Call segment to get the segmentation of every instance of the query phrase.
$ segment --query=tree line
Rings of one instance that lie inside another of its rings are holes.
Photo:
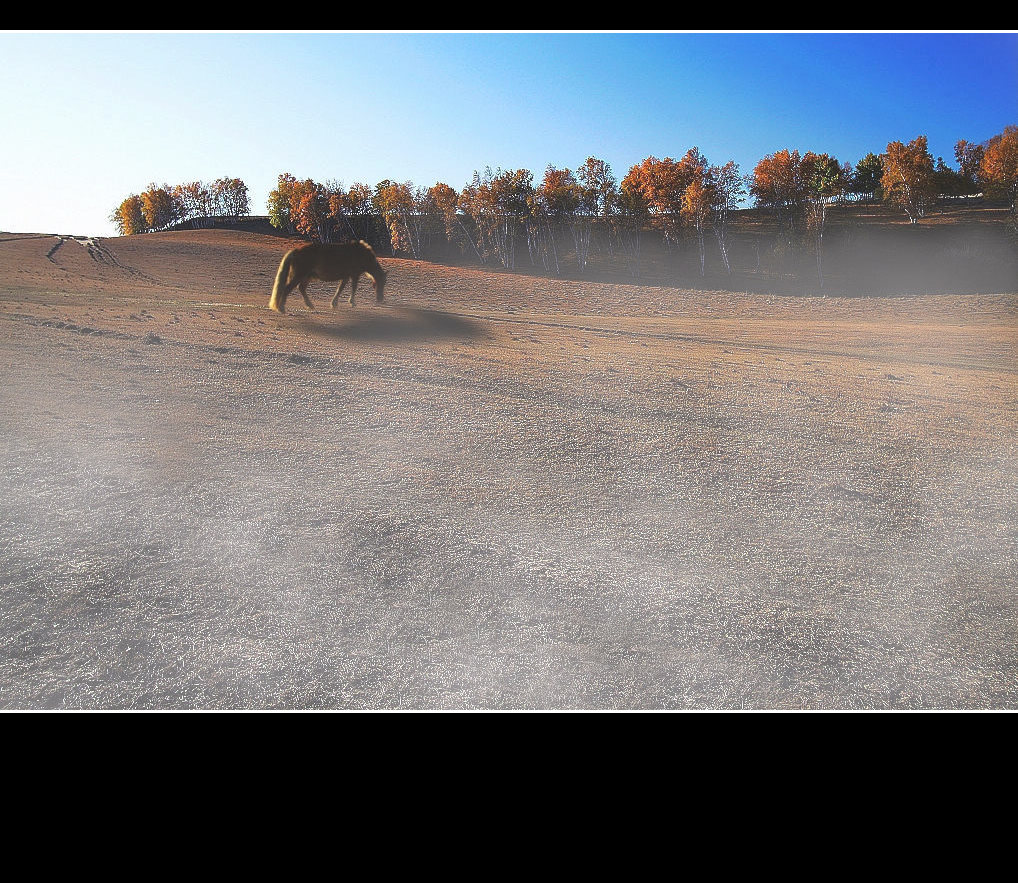
[[[110,218],[123,236],[163,230],[189,222],[196,227],[210,226],[215,218],[236,218],[250,214],[250,203],[247,185],[239,178],[224,177],[210,183],[198,181],[180,185],[152,184],[140,194],[133,194],[124,199],[113,211]]]
[[[283,232],[325,242],[360,238],[416,259],[443,259],[460,255],[513,270],[521,259],[552,273],[561,273],[566,260],[580,273],[587,269],[595,246],[639,276],[642,233],[653,228],[668,246],[695,240],[699,272],[704,275],[708,240],[714,240],[725,272],[732,273],[727,240],[732,213],[747,195],[777,219],[779,232],[788,242],[807,243],[815,253],[818,282],[823,286],[823,242],[830,206],[849,199],[880,199],[897,207],[915,225],[939,199],[985,193],[1006,198],[1014,214],[1018,185],[1018,126],[1009,126],[1001,133],[980,144],[960,140],[955,146],[956,169],[929,153],[926,136],[889,143],[883,153],[869,153],[854,166],[826,153],[780,150],[761,159],[750,174],[743,175],[735,162],[713,164],[694,146],[679,159],[650,157],[631,167],[620,182],[607,162],[591,156],[575,170],[548,166],[539,182],[526,169],[478,171],[459,192],[442,181],[429,188],[386,180],[375,185],[322,182],[281,174],[267,201],[269,221]],[[165,228],[186,219],[247,214],[247,188],[238,179],[222,179],[211,185],[151,186],[142,195],[127,198],[112,216],[123,234]]]

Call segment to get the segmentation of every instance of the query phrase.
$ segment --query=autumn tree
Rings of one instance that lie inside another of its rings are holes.
[[[682,212],[683,216],[694,229],[698,244],[700,273],[701,277],[705,275],[705,258],[704,233],[709,224],[711,214],[712,194],[705,168],[704,173],[691,180],[685,189],[683,195]]]
[[[403,251],[415,258],[419,258],[419,242],[412,232],[412,221],[414,196],[410,183],[400,184],[385,180],[376,186],[375,205],[389,231],[391,243],[394,251]]]
[[[173,197],[177,204],[177,211],[181,221],[190,221],[194,227],[203,227],[210,226],[216,213],[214,196],[210,187],[201,181],[195,181],[173,187]]]
[[[1002,133],[993,137],[987,142],[980,165],[981,177],[991,192],[1002,195],[1010,201],[1012,214],[1018,214],[1018,126],[1011,125],[1006,127]]]
[[[180,220],[179,207],[173,196],[173,188],[165,184],[160,186],[153,183],[140,195],[142,210],[147,230],[161,230]]]
[[[532,173],[525,169],[499,171],[491,181],[491,199],[497,220],[492,235],[496,253],[505,268],[512,270],[515,266],[515,247],[518,236],[526,221],[533,191]]]
[[[590,237],[590,218],[585,213],[583,190],[570,169],[559,169],[549,165],[540,186],[535,190],[531,202],[531,214],[528,225],[531,231],[530,240],[537,242],[539,253],[547,268],[549,257],[554,266],[555,272],[560,272],[557,241],[562,232],[568,230],[572,235],[578,267],[583,271],[588,260]]]
[[[647,205],[651,222],[660,229],[666,242],[678,242],[683,220],[683,201],[686,188],[693,179],[701,174],[707,163],[695,146],[682,159],[677,161],[669,157],[660,160],[652,156],[644,160],[640,165],[631,167],[623,183],[631,191],[638,191]]]
[[[110,215],[111,222],[115,224],[122,236],[134,235],[145,232],[147,228],[141,196],[133,194],[124,199],[121,203]]]
[[[289,194],[290,204],[289,218],[297,233],[325,243],[332,240],[332,226],[330,216],[330,195],[324,185],[311,179],[294,182]]]
[[[487,168],[483,177],[475,169],[472,180],[461,189],[458,199],[458,209],[470,223],[471,231],[468,235],[468,239],[480,263],[486,263],[491,251],[488,243],[487,230],[490,223],[488,216],[491,211],[489,195],[492,174],[491,169]]]
[[[429,191],[416,187],[410,182],[403,183],[383,182],[376,190],[376,204],[390,232],[390,237],[394,250],[406,252],[416,259],[423,258],[433,236],[442,225],[439,209],[432,199]]]
[[[459,195],[455,189],[443,182],[439,182],[428,189],[428,199],[440,218],[446,241],[449,245],[455,245],[459,250],[463,251],[470,240],[461,218],[458,206]]]
[[[459,206],[470,219],[475,229],[476,251],[482,262],[493,254],[506,269],[515,268],[515,246],[520,232],[525,226],[533,199],[532,173],[524,169],[493,172],[487,167],[483,176],[475,171],[472,182],[464,187],[460,194]]]
[[[798,218],[802,216],[803,189],[801,177],[801,156],[797,150],[790,151],[785,149],[766,156],[758,162],[753,172],[750,190],[758,205],[773,212],[777,216],[779,223],[787,227],[789,232],[793,232]]]
[[[358,238],[354,235],[352,219],[352,207],[350,195],[345,189],[341,181],[329,180],[323,185],[326,191],[327,213],[334,234],[340,238]]]
[[[535,188],[529,199],[529,209],[527,219],[527,242],[532,262],[539,260],[544,268],[558,274],[560,270],[558,241],[562,231],[570,225],[579,202],[577,184],[570,170],[548,165],[541,184]]]
[[[881,182],[884,198],[904,210],[911,224],[916,224],[926,213],[936,196],[933,159],[928,150],[926,136],[920,135],[907,144],[898,141],[889,143],[882,157],[883,171]]]
[[[277,185],[269,194],[267,204],[270,224],[290,235],[297,234],[317,239],[322,242],[331,241],[334,228],[330,202],[332,194],[326,186],[311,179],[300,180],[289,173],[283,173],[278,176]]]
[[[730,213],[737,205],[745,191],[738,165],[731,160],[723,166],[708,165],[706,159],[698,152],[690,158],[695,173],[683,194],[683,217],[695,233],[698,246],[700,275],[705,276],[705,238],[707,231],[714,230],[720,253],[727,272],[731,273],[727,244],[727,236]]]
[[[371,243],[377,239],[375,195],[375,189],[363,182],[355,182],[350,188],[347,194],[347,202],[350,213],[350,218],[354,233],[354,238],[363,239]]]

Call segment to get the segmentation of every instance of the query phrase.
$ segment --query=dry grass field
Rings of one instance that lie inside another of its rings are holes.
[[[1018,707],[1018,282],[998,294],[818,298],[685,290],[660,285],[561,280],[382,258],[390,276],[383,305],[364,287],[355,307],[328,308],[331,286],[313,284],[314,313],[294,294],[283,317],[265,309],[285,239],[223,230],[164,233],[86,243],[47,236],[0,235],[0,709],[1013,709]]]

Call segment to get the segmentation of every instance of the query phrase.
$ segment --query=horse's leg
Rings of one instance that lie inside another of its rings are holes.
[[[310,277],[301,282],[299,285],[299,289],[302,296],[309,309],[314,310],[314,307],[307,293],[307,287],[310,281]]]
[[[345,277],[340,283],[331,302],[332,309],[335,309],[337,305],[340,294],[345,285],[348,280]]]
[[[278,303],[280,313],[285,313],[285,304],[288,296],[298,284],[296,282],[292,282],[285,285],[280,292]]]
[[[352,277],[352,281],[351,294],[349,300],[350,305],[355,305],[355,298],[357,286],[359,278],[359,274]]]

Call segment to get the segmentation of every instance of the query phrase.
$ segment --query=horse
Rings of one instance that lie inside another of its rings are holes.
[[[377,302],[383,302],[387,274],[378,261],[371,247],[364,241],[337,243],[312,243],[289,250],[281,260],[268,306],[279,313],[284,313],[287,296],[297,287],[309,309],[314,309],[306,289],[312,279],[340,282],[331,303],[332,308],[336,308],[339,296],[348,281],[352,282],[349,303],[354,306],[359,277],[363,274],[372,277]]]

